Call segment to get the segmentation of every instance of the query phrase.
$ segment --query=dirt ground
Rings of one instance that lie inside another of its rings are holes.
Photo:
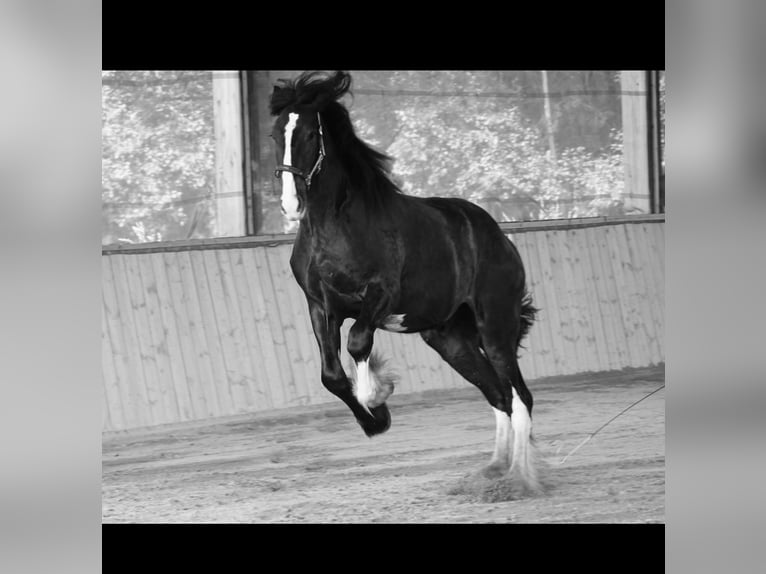
[[[467,383],[464,389],[390,397],[392,425],[388,432],[368,440],[343,403],[269,412],[161,429],[108,433],[103,436],[102,489],[102,522],[107,523],[133,522],[360,523],[553,523],[562,522],[633,523],[664,522],[665,472],[665,389],[657,392],[609,424],[561,465],[561,459],[609,419],[664,383],[664,367],[534,380],[528,383],[534,395],[533,432],[541,456],[547,492],[540,497],[502,499],[490,482],[477,474],[489,461],[494,443],[494,415],[478,391]]]

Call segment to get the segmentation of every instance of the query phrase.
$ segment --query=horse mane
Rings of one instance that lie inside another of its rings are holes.
[[[334,150],[348,178],[355,196],[359,196],[369,208],[380,208],[385,206],[388,200],[402,192],[392,180],[391,169],[393,159],[391,157],[367,144],[356,135],[348,110],[338,100],[348,93],[353,95],[351,91],[351,76],[345,72],[339,71],[328,76],[320,72],[305,72],[293,80],[280,79],[275,87],[270,100],[270,113],[274,116],[278,115],[289,106],[293,106],[297,112],[308,112],[320,114],[324,132],[328,134],[335,144]]]

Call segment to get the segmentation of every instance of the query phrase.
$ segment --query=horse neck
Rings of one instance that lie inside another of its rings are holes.
[[[323,227],[337,224],[337,219],[340,214],[340,206],[347,201],[347,178],[339,162],[328,153],[324,160],[321,172],[315,176],[314,188],[308,194],[307,216],[309,228],[318,226]]]

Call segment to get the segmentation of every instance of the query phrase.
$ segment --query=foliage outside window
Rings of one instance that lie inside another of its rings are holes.
[[[648,213],[648,192],[639,180],[644,167],[636,134],[646,126],[634,125],[647,96],[635,81],[642,72],[598,71],[351,71],[353,96],[345,99],[360,137],[394,157],[393,176],[407,194],[465,197],[487,209],[498,221],[536,220]],[[170,240],[221,235],[220,219],[233,216],[220,209],[218,177],[221,129],[215,129],[213,82],[211,72],[104,72],[104,141],[103,164],[104,242]],[[296,77],[299,71],[254,71],[251,95],[256,111],[249,132],[256,162],[242,161],[254,169],[250,193],[257,195],[257,233],[280,233],[293,230],[280,215],[278,182],[272,177],[275,160],[268,135],[273,121],[267,111],[269,92],[278,78]],[[664,106],[664,79],[661,75],[661,102]]]
[[[360,101],[357,114],[360,131],[396,158],[395,169],[406,192],[415,195],[446,195],[463,197],[481,205],[500,221],[551,219],[621,214],[640,211],[637,206],[625,206],[619,88],[619,73],[547,72],[547,79],[539,72],[436,72],[429,78],[401,77],[418,73],[410,72],[377,81],[402,86],[420,84],[421,90],[436,92],[433,96],[423,95],[392,97],[371,95],[365,105]],[[388,125],[374,118],[391,115]],[[381,86],[381,95],[394,86]]]
[[[146,71],[116,72],[104,71],[102,75],[102,243],[128,242],[133,243],[212,236],[214,211],[213,194],[215,183],[215,152],[212,83],[212,74],[208,71]]]

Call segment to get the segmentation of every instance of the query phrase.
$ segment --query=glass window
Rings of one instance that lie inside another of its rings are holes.
[[[394,176],[406,193],[421,196],[462,197],[483,206],[499,221],[539,220],[648,213],[650,209],[647,144],[646,75],[644,71],[351,71],[353,97],[345,97],[359,136],[394,157]],[[273,181],[267,183],[262,232],[277,233],[289,229],[279,215],[278,189]],[[297,77],[297,71],[270,71],[262,84],[269,89],[261,98],[267,100],[276,79]]]
[[[102,77],[102,243],[133,243],[244,235],[240,91],[238,72],[184,71],[103,71]]]
[[[650,207],[647,82],[645,71],[351,71],[353,96],[344,97],[359,135],[393,157],[394,178],[406,193],[419,196],[463,197],[480,205],[500,221],[524,221],[649,213]],[[301,71],[104,71],[102,77],[103,154],[102,163],[103,243],[134,243],[291,232],[296,229],[281,214],[273,144],[269,136],[274,119],[268,112],[269,97],[278,78],[295,78]],[[660,186],[664,179],[664,72],[659,75],[661,160]]]

